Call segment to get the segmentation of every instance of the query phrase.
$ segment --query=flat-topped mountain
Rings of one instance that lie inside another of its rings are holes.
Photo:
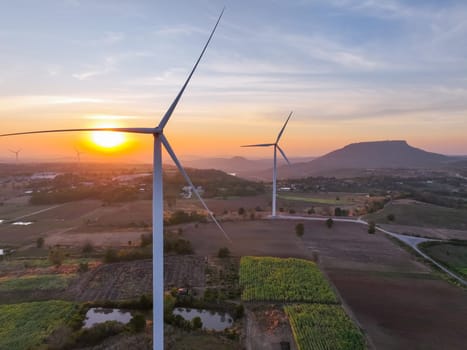
[[[453,160],[453,157],[425,151],[421,149],[410,146],[406,141],[397,140],[395,141],[380,141],[353,143],[308,162],[298,163],[287,166],[279,167],[279,178],[294,178],[325,174],[329,176],[333,170],[354,169],[373,169],[396,168],[417,169],[424,168],[431,169],[440,167]]]

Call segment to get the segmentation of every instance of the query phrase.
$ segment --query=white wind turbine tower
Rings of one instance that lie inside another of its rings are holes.
[[[30,134],[65,132],[100,131],[109,131],[129,133],[148,134],[154,136],[153,171],[153,206],[152,210],[153,230],[153,349],[158,350],[163,350],[164,346],[164,342],[163,338],[164,332],[163,315],[164,311],[163,304],[164,295],[163,280],[163,195],[162,170],[162,144],[185,179],[211,218],[229,242],[231,241],[228,236],[209,209],[191,181],[178,159],[163,132],[163,130],[175,109],[200,61],[204,54],[211,40],[223,14],[224,10],[222,10],[213,29],[202,51],[184,84],[165,114],[162,118],[158,126],[154,127],[138,128],[85,128],[20,132],[0,135],[0,137],[7,136]]]
[[[279,145],[279,141],[291,116],[292,116],[293,112],[290,113],[278,135],[275,142],[273,143],[246,145],[240,147],[269,147],[274,146],[273,169],[273,178],[272,209],[272,217],[276,217],[276,207],[277,185],[277,149],[289,165],[290,163],[284,152]]]
[[[15,160],[17,164],[19,159],[19,154],[22,150],[23,149],[15,150],[10,150],[12,149],[9,150],[10,152],[15,154]]]

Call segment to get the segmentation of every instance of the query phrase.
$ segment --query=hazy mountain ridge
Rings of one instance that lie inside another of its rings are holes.
[[[184,166],[201,169],[218,169],[230,173],[234,173],[240,177],[255,178],[254,174],[263,172],[264,171],[272,172],[272,159],[249,159],[239,156],[235,156],[230,158],[221,158],[223,157],[210,158],[188,159],[183,161]],[[313,157],[302,157],[300,158],[291,158],[290,162],[299,162],[308,161],[315,158]],[[278,166],[286,164],[284,160],[278,158]]]
[[[436,153],[426,151],[409,145],[406,141],[400,140],[392,141],[378,141],[354,143],[347,145],[340,149],[333,151],[313,160],[306,162],[294,163],[290,165],[282,166],[278,167],[278,177],[283,179],[288,178],[298,178],[312,176],[335,176],[335,174],[343,172],[351,175],[353,169],[435,169],[458,163],[462,157],[452,157]],[[249,175],[259,178],[266,178],[271,177],[269,173],[264,171]]]

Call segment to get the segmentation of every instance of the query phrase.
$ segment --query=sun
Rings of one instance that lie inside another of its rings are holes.
[[[124,134],[118,132],[104,131],[93,131],[91,134],[91,139],[94,144],[102,148],[109,149],[115,148],[125,143],[125,138]]]

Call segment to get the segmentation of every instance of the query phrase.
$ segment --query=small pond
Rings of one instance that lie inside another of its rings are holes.
[[[128,311],[124,311],[119,309],[105,308],[90,308],[87,312],[85,321],[83,328],[90,328],[96,324],[101,323],[108,321],[117,321],[126,324],[132,319],[132,314]]]
[[[233,322],[232,318],[229,314],[212,311],[208,310],[184,308],[176,308],[173,312],[174,315],[181,315],[185,320],[190,321],[196,317],[200,317],[203,324],[203,329],[221,331],[232,326]]]

